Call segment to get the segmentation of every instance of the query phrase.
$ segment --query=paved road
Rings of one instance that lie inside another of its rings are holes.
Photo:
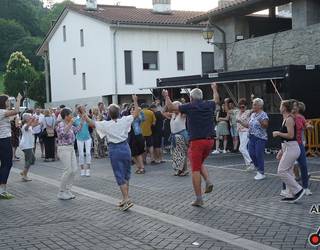
[[[16,163],[10,179],[10,191],[17,196],[14,200],[6,201],[0,200],[0,222],[2,226],[0,230],[0,249],[295,249],[299,250],[311,248],[307,240],[309,234],[315,232],[320,225],[320,215],[311,215],[309,211],[313,203],[320,203],[320,168],[320,160],[314,158],[310,162],[310,170],[313,174],[311,185],[314,196],[304,197],[299,204],[284,204],[279,202],[280,180],[275,176],[277,164],[273,156],[267,156],[266,171],[268,175],[267,179],[259,182],[253,180],[254,174],[243,172],[242,159],[238,154],[212,156],[206,163],[215,185],[214,193],[205,196],[205,208],[195,208],[190,205],[193,195],[190,177],[174,177],[170,162],[156,166],[147,166],[145,176],[132,175],[130,194],[136,205],[134,209],[127,213],[120,212],[115,205],[121,195],[114,180],[109,161],[106,159],[93,161],[92,177],[77,178],[75,185],[77,196],[75,200],[64,202],[56,199],[62,168],[59,162],[45,163],[39,160],[31,170],[33,181],[29,183],[22,183],[18,176],[18,169],[22,167],[22,163]]]

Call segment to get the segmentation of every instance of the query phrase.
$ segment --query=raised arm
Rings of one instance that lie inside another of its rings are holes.
[[[216,83],[212,83],[211,87],[213,91],[213,99],[216,104],[218,104],[220,101],[220,97],[218,91],[218,87]]]
[[[13,110],[7,110],[9,111],[5,112],[5,116],[7,117],[9,116],[13,116],[19,113],[20,111],[20,105],[22,98],[21,94],[19,93],[17,97],[16,98],[15,109]]]
[[[178,111],[179,111],[179,106],[173,105],[173,104],[170,98],[167,90],[163,90],[162,94],[165,100],[165,104],[168,109],[169,112]]]
[[[140,112],[139,106],[138,103],[138,99],[137,95],[132,95],[133,103],[134,101],[134,106],[133,117],[136,118],[139,116]]]

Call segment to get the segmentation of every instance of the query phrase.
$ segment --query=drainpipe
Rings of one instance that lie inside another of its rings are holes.
[[[51,101],[50,94],[49,76],[49,74],[50,76],[48,64],[49,63],[48,60],[48,52],[45,52],[45,55],[42,57],[44,61],[45,71],[45,78],[46,94],[46,103],[49,103]]]
[[[211,26],[215,28],[221,32],[222,34],[222,42],[221,47],[223,51],[223,67],[225,73],[228,69],[227,58],[227,50],[226,35],[225,31],[220,27],[214,23],[213,22],[211,18],[209,18],[209,22],[210,26]]]
[[[121,23],[117,22],[117,26],[114,31],[113,34],[113,40],[114,58],[114,68],[115,86],[115,92],[113,96],[112,97],[112,102],[116,104],[118,104],[118,84],[117,67],[117,50],[116,37],[120,24]]]

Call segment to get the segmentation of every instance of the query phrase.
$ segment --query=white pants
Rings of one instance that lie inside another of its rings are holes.
[[[71,145],[69,146],[58,146],[58,155],[62,164],[64,167],[63,173],[60,186],[60,191],[64,191],[71,190],[74,179],[78,168],[77,163],[74,147],[75,146]]]
[[[239,132],[240,145],[239,150],[241,153],[245,161],[246,166],[250,165],[252,162],[252,160],[249,154],[248,149],[248,143],[249,141],[248,132]]]
[[[81,141],[77,140],[77,144],[79,155],[79,165],[82,166],[86,163],[87,164],[91,164],[91,150],[92,140],[90,137],[90,139],[85,141]],[[84,154],[84,147],[86,151],[86,152],[85,156]]]

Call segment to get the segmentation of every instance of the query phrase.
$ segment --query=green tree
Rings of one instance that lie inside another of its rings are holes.
[[[4,70],[5,64],[6,60],[7,61],[10,54],[12,52],[10,48],[11,48],[12,44],[13,44],[27,36],[28,34],[24,29],[22,25],[13,20],[7,20],[0,18],[0,71]]]
[[[18,93],[24,93],[25,90],[24,81],[26,81],[32,86],[39,76],[33,67],[28,59],[24,56],[22,52],[15,52],[11,54],[11,55],[9,60],[7,64],[6,71],[4,77],[4,81],[5,89],[7,94],[13,96],[17,96]]]
[[[31,0],[33,1],[28,0],[0,0],[0,18],[15,20],[19,23],[28,31],[34,36],[39,36],[43,35],[40,28],[39,22],[39,18],[40,12],[37,8],[44,8],[38,3],[36,5],[37,1]]]
[[[36,80],[32,82],[29,88],[28,93],[28,97],[36,101],[38,106],[44,107],[44,103],[46,102],[46,91],[45,80],[45,76],[43,72],[39,72],[37,77]]]
[[[42,38],[38,37],[27,36],[18,40],[11,46],[10,51],[11,53],[15,51],[21,51],[30,61],[36,70],[42,71],[44,70],[44,66],[43,59],[40,57],[36,55],[36,52],[42,43]]]

